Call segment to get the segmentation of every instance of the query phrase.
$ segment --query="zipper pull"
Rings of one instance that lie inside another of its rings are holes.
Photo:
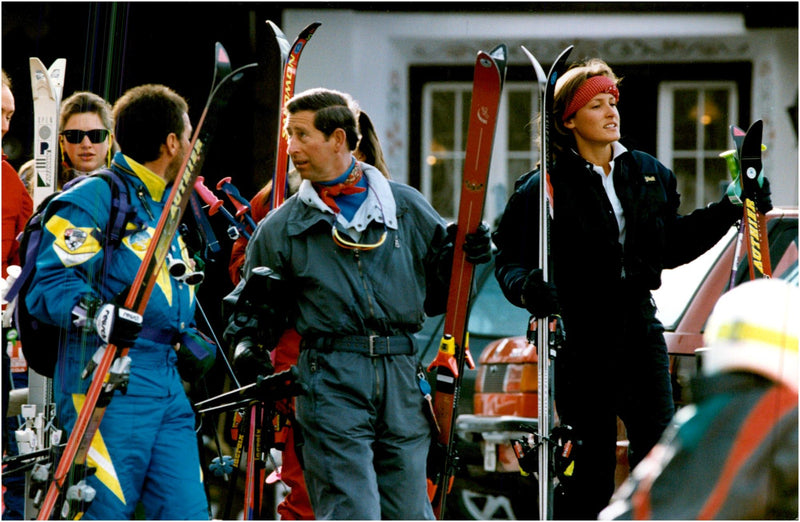
[[[137,196],[145,210],[148,215],[149,219],[151,220],[155,219],[149,204],[146,199],[144,193],[144,189],[141,185],[137,189]]]

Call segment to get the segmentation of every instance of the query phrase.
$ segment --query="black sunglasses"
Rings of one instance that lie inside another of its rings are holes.
[[[102,143],[108,138],[109,130],[105,129],[94,129],[89,131],[77,130],[65,130],[60,134],[63,135],[67,142],[74,144],[78,144],[82,142],[84,137],[88,136],[90,141],[95,144]]]

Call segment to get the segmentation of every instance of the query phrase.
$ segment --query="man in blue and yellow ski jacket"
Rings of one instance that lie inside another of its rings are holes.
[[[103,245],[111,211],[112,184],[95,176],[58,195],[48,207],[33,283],[26,302],[32,314],[41,321],[62,327],[67,334],[60,347],[53,383],[59,421],[68,431],[73,428],[91,379],[79,377],[97,349],[107,342],[130,348],[130,376],[126,394],[114,393],[89,452],[87,464],[97,470],[94,474],[77,471],[67,485],[83,480],[97,492],[85,519],[131,519],[140,500],[148,519],[208,519],[208,507],[203,485],[195,430],[195,417],[179,376],[177,347],[193,345],[198,336],[193,324],[196,290],[185,282],[171,277],[165,265],[160,271],[142,316],[121,307],[150,242],[178,171],[190,147],[191,128],[184,99],[165,86],[149,85],[133,88],[115,103],[116,136],[123,152],[115,155],[112,168],[126,183],[131,212],[121,242],[107,258]],[[192,264],[181,237],[172,240],[169,257]]]

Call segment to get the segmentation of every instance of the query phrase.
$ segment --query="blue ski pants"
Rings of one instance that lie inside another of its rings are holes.
[[[423,411],[423,400],[416,378],[417,360],[415,355],[399,355],[372,357],[356,353],[337,351],[323,353],[313,349],[301,351],[298,363],[302,381],[307,387],[307,393],[296,397],[297,419],[302,427],[305,443],[303,447],[304,473],[315,515],[318,519],[359,520],[405,519],[433,519],[433,512],[427,495],[426,462],[432,431]]]
[[[195,417],[188,399],[183,393],[159,397],[133,396],[115,392],[102,420],[99,431],[93,440],[89,456],[90,465],[97,465],[97,472],[85,480],[96,490],[96,497],[85,515],[85,519],[111,520],[132,519],[138,502],[142,502],[147,520],[205,520],[209,518],[208,505],[202,481],[197,438],[194,428]],[[76,402],[82,401],[83,395],[58,395],[58,407],[64,426],[71,431],[77,417]],[[70,483],[75,483],[83,477],[72,477]]]

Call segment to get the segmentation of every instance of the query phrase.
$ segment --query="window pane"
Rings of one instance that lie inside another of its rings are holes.
[[[531,131],[535,125],[531,125],[531,93],[527,91],[513,91],[508,93],[508,149],[512,151],[527,151],[531,149]]]
[[[454,130],[455,94],[452,92],[434,92],[432,95],[432,109],[433,113],[431,118],[433,143],[431,145],[431,152],[453,151],[454,147]]]
[[[730,181],[726,164],[724,160],[720,158],[709,158],[704,161],[704,203],[706,204],[720,200]]]
[[[729,90],[707,90],[705,97],[705,114],[703,115],[705,146],[705,150],[724,150],[728,142],[728,108]]]
[[[696,208],[695,198],[696,190],[696,164],[694,159],[675,159],[673,162],[674,168],[674,172],[677,178],[677,183],[678,191],[681,196],[681,204],[679,208],[679,213],[686,214],[690,212]]]
[[[696,140],[697,136],[696,129],[697,114],[698,108],[697,104],[698,98],[696,90],[676,90],[674,94],[674,120],[673,149],[678,150],[694,150],[696,147]]]
[[[432,204],[436,211],[444,217],[452,217],[455,215],[453,197],[453,185],[455,178],[454,160],[447,160],[440,159],[431,167],[432,179]]]

